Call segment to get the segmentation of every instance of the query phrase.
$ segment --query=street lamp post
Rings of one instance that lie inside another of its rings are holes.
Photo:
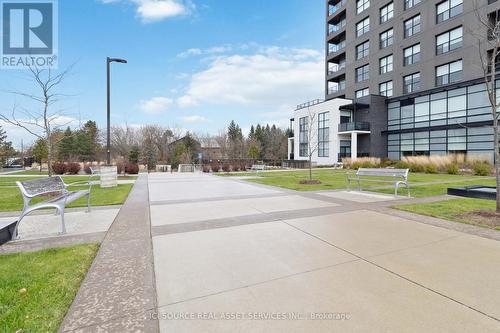
[[[107,57],[107,165],[110,166],[111,164],[111,158],[110,145],[111,141],[110,134],[110,65],[112,62],[123,63],[127,63],[127,60],[116,58],[111,58]]]

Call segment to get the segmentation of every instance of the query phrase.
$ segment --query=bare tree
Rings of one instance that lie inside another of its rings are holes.
[[[318,150],[319,144],[316,121],[317,115],[315,112],[311,111],[310,107],[308,107],[308,114],[307,119],[308,123],[306,124],[307,128],[307,138],[308,152],[307,152],[309,160],[309,177],[312,182],[312,157],[317,150]]]
[[[494,140],[494,160],[497,192],[496,193],[496,211],[500,214],[500,146],[499,141],[500,137],[499,130],[499,117],[500,99],[497,95],[497,79],[500,62],[500,19],[497,12],[492,16],[481,12],[477,2],[475,4],[475,12],[481,26],[478,30],[473,29],[471,32],[477,39],[477,44],[486,86],[493,119],[492,125]]]
[[[73,121],[65,121],[64,118],[67,117],[62,110],[52,110],[64,95],[56,92],[56,91],[68,74],[72,66],[58,74],[54,74],[51,69],[42,69],[35,67],[28,67],[30,81],[33,80],[39,93],[28,93],[16,91],[9,91],[10,93],[27,99],[40,106],[31,109],[20,107],[15,104],[12,109],[10,117],[0,113],[0,119],[15,126],[22,128],[35,137],[46,141],[48,152],[48,171],[50,177],[52,174],[52,166],[54,147],[57,142],[52,134],[57,131],[69,125]]]
[[[138,132],[135,128],[130,126],[127,124],[124,126],[113,126],[111,129],[111,138],[113,149],[118,154],[123,157],[127,157],[132,148],[139,145],[139,136]]]

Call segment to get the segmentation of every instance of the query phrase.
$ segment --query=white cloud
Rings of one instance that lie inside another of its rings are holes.
[[[187,116],[178,118],[183,122],[192,124],[194,123],[198,123],[206,121],[206,118],[202,116],[196,115],[192,115],[194,116]]]
[[[208,68],[193,75],[184,95],[177,99],[178,106],[189,107],[202,104],[227,105],[237,105],[257,107],[265,107],[283,112],[284,106],[293,105],[322,96],[324,86],[324,62],[322,53],[316,50],[275,47],[264,47],[249,55],[234,55],[220,56],[210,62]]]
[[[170,98],[164,97],[154,97],[148,100],[144,100],[140,101],[139,106],[142,112],[146,113],[147,114],[159,114],[165,112],[172,105],[174,101]]]
[[[194,11],[195,5],[189,0],[100,0],[105,4],[124,2],[128,2],[137,6],[136,11],[138,15],[145,23],[154,22],[173,17],[189,15]]]
[[[192,56],[210,55],[227,53],[233,50],[233,47],[230,45],[222,45],[204,49],[196,48],[191,48],[186,50],[182,52],[177,55],[178,58],[186,58]]]

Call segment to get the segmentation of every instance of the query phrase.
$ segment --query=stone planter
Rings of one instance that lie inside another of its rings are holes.
[[[100,169],[100,182],[101,188],[105,188],[116,187],[117,185],[117,167],[115,166],[102,166]]]

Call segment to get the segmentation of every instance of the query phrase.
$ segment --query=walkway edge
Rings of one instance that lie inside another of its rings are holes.
[[[141,175],[136,182],[123,206],[106,234],[98,252],[58,332],[94,332],[98,331],[115,332],[159,332],[158,320],[152,320],[152,314],[156,306],[156,295],[149,207],[148,175]]]

